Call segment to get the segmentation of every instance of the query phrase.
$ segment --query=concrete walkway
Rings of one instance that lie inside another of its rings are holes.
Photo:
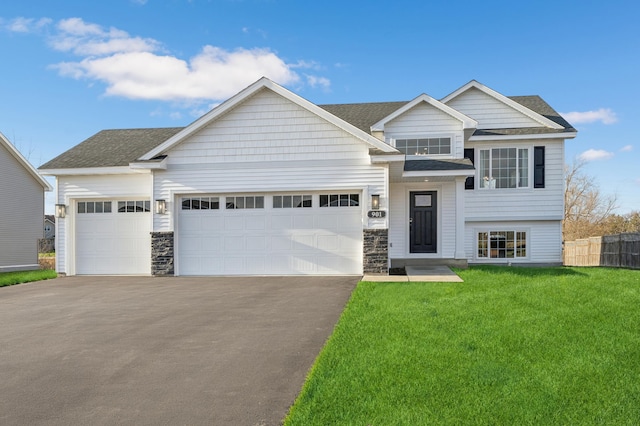
[[[447,266],[422,266],[418,267],[414,266],[408,266],[404,269],[406,270],[406,275],[365,275],[361,281],[387,282],[462,282],[464,281]]]

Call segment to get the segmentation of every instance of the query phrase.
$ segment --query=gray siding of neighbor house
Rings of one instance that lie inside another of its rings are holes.
[[[0,145],[0,197],[3,201],[0,205],[0,272],[12,270],[38,269],[37,240],[43,237],[44,194],[43,187],[33,176],[4,146]]]

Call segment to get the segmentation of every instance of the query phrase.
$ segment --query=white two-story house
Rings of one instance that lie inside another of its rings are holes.
[[[58,211],[56,249],[58,272],[69,274],[222,275],[277,275],[386,273],[388,268],[421,263],[439,263],[462,266],[475,263],[561,264],[562,243],[564,140],[575,137],[577,131],[538,96],[507,97],[473,80],[439,101],[423,94],[408,102],[315,105],[264,77],[184,128],[104,130],[40,167],[43,174],[56,176]]]

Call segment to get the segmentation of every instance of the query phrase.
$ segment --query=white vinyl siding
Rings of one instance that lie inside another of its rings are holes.
[[[75,225],[76,209],[75,203],[79,198],[85,201],[93,199],[112,199],[127,200],[146,199],[151,200],[151,175],[138,173],[127,175],[64,176],[57,177],[58,197],[56,203],[69,205],[65,219],[57,219],[56,252],[56,268],[58,272],[73,274],[75,252],[66,249],[73,247],[73,241],[75,237],[73,231]],[[151,229],[150,223],[145,231],[148,235]],[[117,204],[112,205],[113,210],[117,210]]]
[[[475,88],[472,88],[448,102],[447,105],[478,121],[478,129],[520,128],[533,127],[543,127],[543,125],[513,108],[485,93]]]
[[[561,220],[555,221],[535,221],[467,222],[465,226],[465,252],[469,263],[506,263],[510,262],[519,263],[560,264],[562,260],[562,227]],[[526,232],[526,257],[522,259],[514,258],[478,258],[478,233],[489,231],[515,231]]]
[[[451,137],[451,154],[447,157],[456,158],[463,158],[463,136],[462,123],[453,117],[430,105],[425,103],[420,103],[413,108],[389,122],[385,124],[385,137],[388,143],[393,144],[392,139],[425,138],[434,136],[441,137]]]
[[[482,190],[478,189],[465,191],[465,220],[472,221],[494,220],[498,221],[513,220],[561,220],[563,216],[564,194],[564,180],[563,176],[564,162],[564,144],[562,140],[540,140],[527,142],[507,141],[503,142],[504,146],[523,148],[530,148],[534,146],[545,146],[545,188],[533,189],[531,168],[529,175],[529,188],[510,188],[491,190]],[[476,148],[476,166],[478,170],[479,149],[499,145],[497,143],[471,144],[467,148]],[[476,188],[480,187],[477,180],[482,178],[476,173]],[[529,157],[531,167],[532,153],[531,149]]]
[[[16,267],[28,267],[32,269],[37,269],[38,262],[37,247],[37,240],[43,237],[44,203],[44,192],[43,187],[33,176],[4,146],[0,145],[0,194],[2,198],[0,205],[0,269]]]

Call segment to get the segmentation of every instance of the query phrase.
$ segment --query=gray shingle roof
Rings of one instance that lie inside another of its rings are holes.
[[[162,143],[184,128],[181,127],[168,128],[127,129],[117,130],[103,130],[92,136],[81,143],[41,166],[40,169],[53,169],[99,167],[127,166],[141,156]]]
[[[438,160],[430,159],[410,160],[404,161],[404,171],[434,171],[457,170],[474,170],[474,166],[468,158],[462,159],[446,159]]]
[[[54,169],[127,166],[183,129],[181,126],[171,128],[160,128],[103,130],[41,166],[40,169]],[[408,103],[408,101],[342,104],[318,105],[323,109],[362,130],[369,134],[372,125],[389,115]],[[543,100],[538,96],[515,96],[509,98],[563,126],[565,130],[557,130],[545,128],[491,129],[476,130],[475,135],[510,135],[556,133],[561,132],[575,132],[575,129]]]
[[[398,102],[359,103],[353,104],[341,104],[317,105],[322,108],[341,119],[370,134],[370,129],[372,125],[391,114],[409,102],[406,101]]]

